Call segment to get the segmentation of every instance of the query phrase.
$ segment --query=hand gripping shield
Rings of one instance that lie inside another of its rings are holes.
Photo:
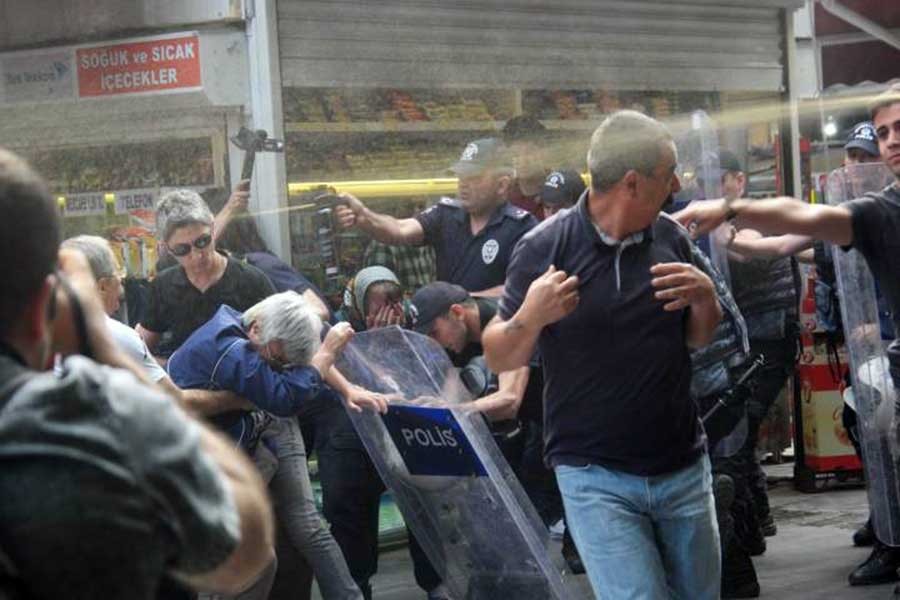
[[[900,478],[897,473],[900,450],[898,446],[895,407],[897,396],[889,371],[885,345],[881,338],[874,279],[864,257],[856,250],[845,251],[838,247],[833,247],[836,278],[841,300],[841,307],[860,437],[868,486],[868,493],[874,529],[879,541],[892,546],[900,546]],[[833,171],[828,177],[826,195],[829,204],[837,205],[883,189],[891,180],[890,172],[880,163],[847,166]]]
[[[428,337],[394,327],[357,334],[344,351],[337,367],[349,381],[372,390],[396,396],[387,415],[349,411],[350,418],[387,487],[392,490],[402,515],[455,599],[484,600],[506,597],[528,600],[564,599],[589,597],[586,588],[579,588],[563,575],[558,551],[551,552],[549,533],[497,447],[481,415],[466,410],[465,403],[471,399],[442,348]]]

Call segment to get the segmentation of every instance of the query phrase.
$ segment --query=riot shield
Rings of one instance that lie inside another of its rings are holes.
[[[717,127],[704,111],[699,110],[692,113],[687,127],[677,131],[675,138],[678,154],[678,173],[682,188],[678,199],[684,201],[721,198],[722,194]],[[728,225],[724,224],[709,233],[709,255],[712,262],[730,285],[730,275],[727,250],[728,238]]]
[[[900,454],[896,440],[895,409],[896,391],[889,373],[885,345],[881,338],[874,279],[863,256],[856,250],[846,252],[835,246],[833,253],[847,348],[850,361],[850,369],[873,524],[878,540],[892,546],[900,546],[900,478],[897,471]],[[828,177],[826,195],[829,203],[836,205],[882,189],[891,181],[891,173],[880,163],[847,166],[833,171]]]
[[[455,599],[487,600],[504,597],[539,600],[588,597],[563,574],[560,552],[550,552],[550,535],[495,443],[481,415],[466,410],[466,402],[471,399],[442,348],[430,338],[394,326],[355,335],[336,366],[351,382],[395,397],[387,414],[381,416],[370,411],[348,413],[385,485],[392,490],[404,518]]]

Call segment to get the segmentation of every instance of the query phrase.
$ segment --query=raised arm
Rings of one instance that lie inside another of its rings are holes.
[[[849,245],[853,240],[851,213],[844,207],[837,207],[818,204],[810,204],[791,198],[782,197],[773,199],[755,200],[741,199],[728,202],[724,200],[695,201],[673,216],[695,236],[707,233],[728,219],[734,219],[736,226],[753,228],[769,234],[798,234],[828,241],[841,246]]]
[[[781,258],[791,256],[808,249],[812,247],[814,240],[811,236],[792,234],[764,237],[758,231],[750,229],[744,229],[735,232],[734,236],[729,245],[729,250],[743,258]]]
[[[389,215],[374,212],[367,207],[356,197],[347,193],[341,193],[340,198],[345,202],[334,207],[340,225],[344,228],[358,227],[377,241],[388,244],[397,245],[421,245],[425,238],[425,232],[420,222],[414,218],[399,219]]]
[[[501,373],[527,366],[534,352],[539,335],[544,327],[563,318],[576,309],[578,302],[578,278],[557,270],[551,265],[548,270],[530,284],[522,304],[512,317],[507,320],[502,319],[499,315],[490,322],[482,335],[482,343],[487,364],[492,371]]]

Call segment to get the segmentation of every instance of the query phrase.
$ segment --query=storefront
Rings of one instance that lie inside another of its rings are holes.
[[[228,138],[243,122],[247,97],[247,56],[244,32],[226,26],[205,27],[201,30],[181,29],[126,38],[118,36],[78,45],[54,45],[51,40],[46,47],[0,53],[0,144],[25,156],[47,179],[52,191],[58,198],[66,236],[89,232],[111,238],[131,277],[145,278],[153,275],[156,245],[152,238],[156,200],[167,188],[189,187],[205,194],[219,194],[228,188]]]
[[[555,165],[582,168],[589,135],[605,114],[620,108],[636,108],[665,121],[701,108],[711,114],[731,114],[722,123],[721,140],[748,160],[750,173],[774,171],[781,112],[778,107],[786,99],[786,23],[801,0],[767,0],[752,4],[726,0],[698,0],[674,3],[631,1],[532,3],[451,4],[420,1],[368,4],[279,2],[277,15],[285,134],[287,139],[286,173],[295,206],[299,193],[322,184],[366,192],[378,209],[405,216],[440,193],[453,193],[454,184],[444,172],[469,140],[496,134],[511,116],[526,113],[538,116],[548,130],[546,142]],[[294,264],[314,276],[317,270],[315,245],[309,241],[312,219],[295,210],[291,226]],[[365,241],[344,236],[349,251],[344,253],[347,271],[356,268]],[[397,181],[396,195],[392,197],[391,181]]]

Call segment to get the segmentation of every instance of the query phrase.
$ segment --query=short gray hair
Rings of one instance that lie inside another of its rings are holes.
[[[287,361],[292,364],[308,365],[315,353],[319,350],[322,321],[314,310],[302,296],[293,291],[287,291],[270,296],[246,310],[243,314],[243,326],[248,329],[255,321],[259,329],[259,335],[263,344],[276,340],[280,341],[283,345]]]
[[[612,114],[604,120],[591,136],[590,147],[587,156],[587,165],[592,178],[591,187],[600,192],[607,191],[622,179],[629,170],[634,170],[646,176],[652,175],[663,156],[663,144],[673,142],[673,136],[662,123],[641,113],[630,110],[623,110]]]
[[[195,224],[211,226],[213,222],[213,216],[207,204],[197,192],[187,189],[178,189],[165,193],[158,203],[156,209],[156,223],[157,237],[165,243],[178,228]]]
[[[80,235],[64,241],[61,246],[64,249],[73,249],[79,251],[86,257],[94,277],[97,280],[107,277],[117,276],[120,271],[118,264],[108,241],[102,237],[90,235]]]

